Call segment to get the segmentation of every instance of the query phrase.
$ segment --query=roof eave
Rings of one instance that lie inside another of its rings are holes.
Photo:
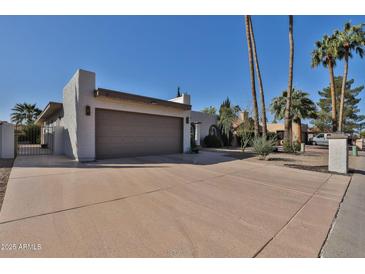
[[[98,88],[98,89],[94,91],[94,96],[97,97],[103,97],[122,100],[127,100],[131,101],[140,102],[147,104],[157,105],[169,107],[176,108],[184,110],[191,110],[191,105],[174,102],[155,98],[138,95],[123,92],[106,89],[100,88]]]
[[[38,125],[39,125],[45,120],[57,111],[58,111],[63,108],[63,104],[58,102],[49,102],[45,108],[37,118],[35,121],[35,124]],[[52,113],[49,113],[50,112]]]

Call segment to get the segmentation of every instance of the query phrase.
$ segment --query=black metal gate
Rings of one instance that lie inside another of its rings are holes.
[[[16,153],[18,156],[31,155],[45,155],[52,154],[53,150],[54,130],[52,126],[44,126],[40,127],[35,125],[17,125],[15,131]]]

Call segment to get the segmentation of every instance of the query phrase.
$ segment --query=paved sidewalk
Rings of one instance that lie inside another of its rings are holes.
[[[351,157],[350,166],[355,172],[350,183],[343,202],[340,207],[337,217],[321,254],[322,257],[348,257],[352,258],[357,257],[365,257],[365,153],[363,152],[357,157]]]

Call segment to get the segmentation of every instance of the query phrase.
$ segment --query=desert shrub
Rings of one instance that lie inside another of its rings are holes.
[[[218,148],[222,146],[221,143],[220,139],[217,136],[213,135],[209,135],[204,138],[204,143],[206,147],[209,147]]]
[[[283,151],[286,153],[291,153],[293,152],[293,148],[291,143],[289,142],[291,141],[285,140],[283,142]]]
[[[284,141],[283,144],[283,151],[287,153],[296,153],[300,151],[301,149],[301,144],[297,141],[293,141],[295,142],[291,143],[288,141]]]
[[[273,132],[267,132],[267,139],[270,139],[278,141],[279,137],[278,139],[278,134]]]
[[[255,138],[254,138],[252,143],[253,147],[253,151],[258,155],[260,159],[266,159],[267,156],[274,151],[274,148],[276,141],[275,139],[269,139],[262,137],[257,137]]]
[[[301,144],[297,141],[294,141],[292,145],[292,149],[294,153],[300,152],[301,148]]]

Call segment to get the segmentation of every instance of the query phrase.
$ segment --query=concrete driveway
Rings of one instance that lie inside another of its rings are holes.
[[[317,257],[326,238],[332,222],[349,181],[350,177],[305,171],[271,165],[267,162],[256,162],[234,159],[217,152],[203,152],[197,155],[177,155],[142,157],[80,164],[60,156],[36,156],[18,157],[14,164],[0,217],[0,257]]]

